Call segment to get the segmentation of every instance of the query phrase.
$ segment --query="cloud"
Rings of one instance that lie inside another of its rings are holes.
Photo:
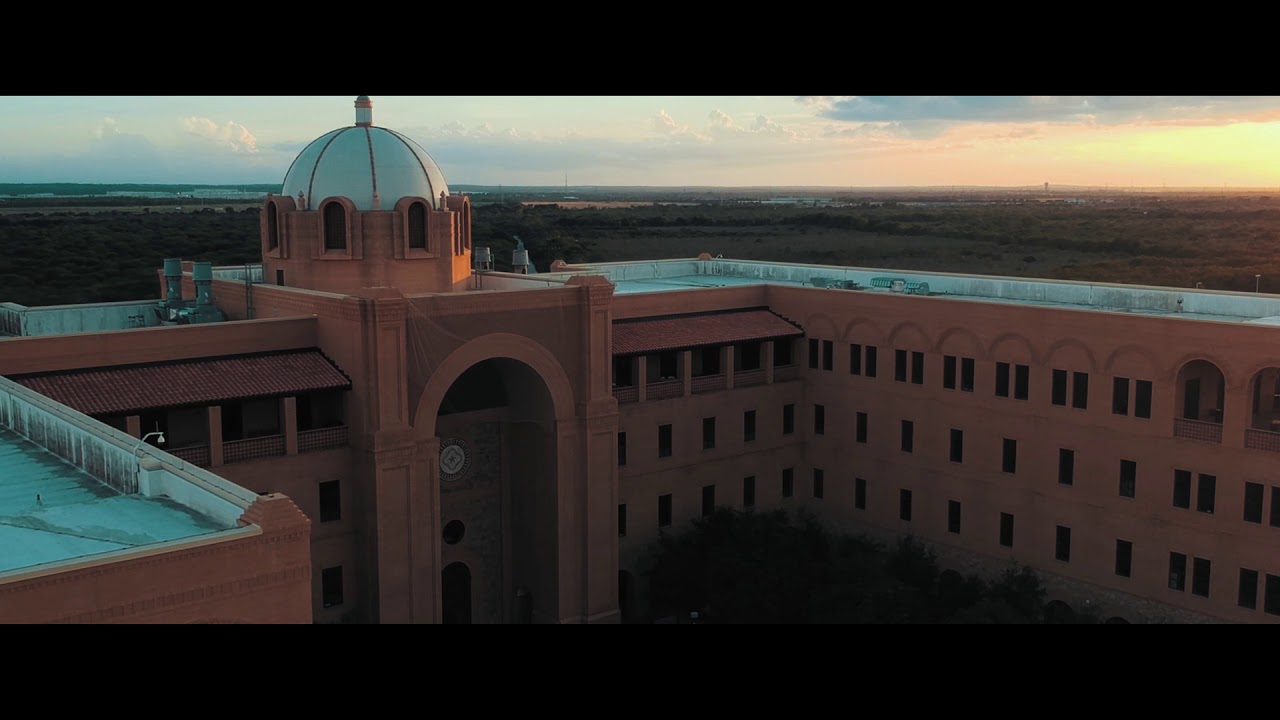
[[[245,153],[254,154],[259,152],[256,139],[246,127],[233,121],[220,125],[212,120],[201,117],[186,117],[181,122],[182,127],[190,134],[209,140],[236,153]]]
[[[113,118],[108,116],[102,118],[101,124],[91,133],[93,137],[99,139],[110,136],[119,134],[117,121]]]
[[[1276,110],[1277,98],[1210,96],[1189,97],[1167,96],[855,96],[836,99],[805,97],[796,98],[801,103],[816,109],[818,117],[841,122],[894,122],[905,128],[934,126],[933,133],[937,128],[965,122],[1046,122],[1105,125],[1133,123],[1223,124],[1225,118],[1273,117]]]
[[[718,109],[713,109],[709,115],[709,120],[710,124],[713,129],[731,129],[734,127],[732,117]]]

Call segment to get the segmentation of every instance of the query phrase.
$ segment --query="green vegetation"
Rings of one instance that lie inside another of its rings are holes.
[[[1038,576],[1029,568],[1008,569],[998,581],[990,584],[975,575],[965,577],[953,571],[940,571],[933,550],[909,536],[888,549],[864,536],[831,533],[810,516],[801,514],[793,521],[785,511],[753,512],[721,507],[680,534],[664,534],[652,549],[649,596],[652,617],[683,616],[698,611],[704,623],[912,623],[916,624],[1099,623],[1101,618],[1091,611],[1067,617],[1046,610],[1045,593]]]
[[[498,270],[508,269],[516,235],[523,240],[538,270],[546,271],[552,261],[589,262],[693,257],[703,251],[735,258],[931,271],[941,271],[1190,287],[1199,282],[1209,289],[1251,291],[1259,274],[1263,291],[1280,292],[1280,199],[1262,195],[1184,196],[1118,195],[1077,204],[1020,199],[974,202],[868,200],[849,197],[849,207],[799,206],[725,202],[704,197],[700,203],[573,209],[551,205],[527,206],[517,202],[477,204],[473,216],[473,243],[493,247]],[[29,304],[128,300],[157,295],[155,273],[166,256],[233,264],[259,261],[259,204],[247,207],[233,200],[165,199],[60,197],[7,199],[0,203],[0,300]]]

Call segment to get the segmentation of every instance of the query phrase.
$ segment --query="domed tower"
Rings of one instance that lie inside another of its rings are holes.
[[[264,204],[260,226],[265,282],[337,293],[353,293],[365,287],[395,287],[405,294],[463,290],[471,273],[471,207],[467,197],[451,195],[439,167],[420,145],[400,133],[373,125],[372,100],[362,95],[355,102],[355,124],[327,132],[301,150],[286,174],[280,196],[269,195]]]

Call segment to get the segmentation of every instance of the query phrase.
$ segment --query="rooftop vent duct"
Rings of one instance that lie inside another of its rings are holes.
[[[182,276],[181,258],[165,258],[163,266],[163,271],[167,289],[166,305],[180,306],[182,302],[181,280]]]
[[[478,246],[474,248],[473,258],[475,269],[477,272],[493,271],[493,256],[490,248],[486,246]]]
[[[519,237],[515,236],[517,242],[517,246],[513,251],[513,261],[512,259],[513,272],[521,274],[528,274],[529,262],[528,253]]]

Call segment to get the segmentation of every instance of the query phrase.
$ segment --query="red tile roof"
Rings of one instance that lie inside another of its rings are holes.
[[[629,355],[773,339],[803,335],[803,330],[793,323],[766,309],[745,310],[616,321],[613,326],[613,355]]]
[[[88,415],[115,415],[149,409],[196,405],[211,405],[226,401],[273,396],[284,396],[315,391],[351,388],[351,380],[318,349],[277,353],[207,358],[141,365],[100,368],[38,375],[16,376],[10,379]]]

